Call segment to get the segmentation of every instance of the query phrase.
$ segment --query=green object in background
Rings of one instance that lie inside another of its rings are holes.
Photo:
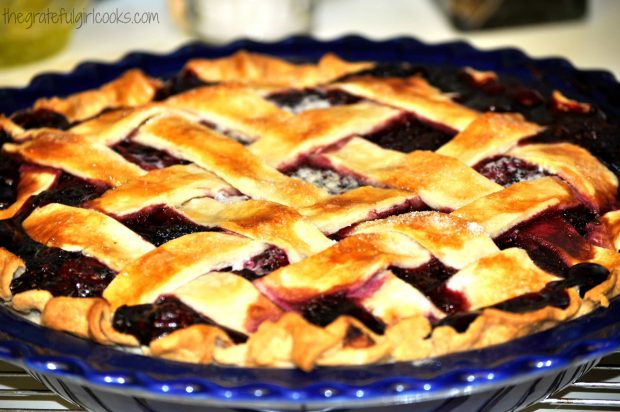
[[[9,66],[22,64],[38,60],[52,55],[63,49],[68,42],[76,24],[76,15],[81,13],[86,3],[86,0],[5,0],[0,3],[0,66]]]

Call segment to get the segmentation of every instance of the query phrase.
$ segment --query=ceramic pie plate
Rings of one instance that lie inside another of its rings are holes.
[[[301,410],[339,410],[389,411],[411,410],[414,403],[416,411],[505,411],[525,407],[573,382],[595,365],[600,358],[620,348],[620,299],[615,299],[610,306],[546,331],[482,350],[459,353],[412,363],[408,362],[356,367],[322,367],[307,373],[296,369],[261,369],[188,364],[156,359],[121,351],[35,325],[5,307],[0,307],[0,359],[20,366],[65,399],[94,411],[192,411]],[[187,60],[195,57],[212,58],[229,55],[241,49],[299,61],[315,60],[327,52],[332,52],[347,60],[407,61],[430,65],[467,66],[517,77],[526,84],[541,90],[558,89],[599,106],[611,117],[620,118],[620,86],[609,72],[601,71],[581,71],[561,58],[533,59],[516,49],[480,51],[463,42],[428,45],[411,38],[398,38],[377,42],[358,37],[346,37],[324,42],[305,37],[294,37],[275,43],[260,43],[244,40],[216,47],[193,43],[165,56],[133,52],[115,64],[85,62],[68,74],[45,74],[35,77],[28,87],[20,89],[0,89],[0,113],[10,113],[29,106],[39,97],[70,94],[98,86],[117,77],[129,68],[138,67],[150,75],[165,78],[180,70]]]

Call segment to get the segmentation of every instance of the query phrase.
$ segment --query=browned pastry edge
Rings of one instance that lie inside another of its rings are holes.
[[[12,293],[10,289],[10,285],[13,279],[14,278],[19,276],[25,269],[25,264],[22,259],[9,252],[5,249],[0,247],[0,298],[6,300],[10,300],[12,296]]]
[[[620,251],[620,210],[609,212],[602,217],[601,221],[605,228],[606,234],[608,241],[613,247],[616,251]]]
[[[240,51],[230,56],[218,59],[197,59],[191,60],[186,64],[185,69],[194,73],[203,80],[209,82],[237,82],[259,86],[268,86],[285,87],[289,86],[302,87],[307,87],[328,82],[349,73],[372,67],[373,63],[354,63],[346,62],[331,53],[323,56],[317,65],[295,65],[273,57],[244,51]]]
[[[34,109],[49,109],[62,114],[70,121],[82,120],[96,115],[108,108],[131,107],[146,103],[152,100],[156,92],[161,86],[161,81],[146,76],[139,68],[126,71],[123,75],[99,88],[74,94],[66,98],[55,97],[38,99],[34,105]]]
[[[84,298],[62,297],[53,297],[46,304],[41,316],[41,324],[48,327],[56,330],[68,332],[83,338],[90,338],[90,326],[88,314],[92,308],[100,298]]]
[[[154,356],[172,360],[206,364],[211,363],[214,359],[214,353],[217,348],[225,348],[234,345],[226,333],[218,327],[197,324],[174,332],[151,342],[148,349],[148,353]]]
[[[30,198],[50,188],[55,183],[59,173],[55,171],[43,168],[27,168],[21,172],[17,189],[17,197],[14,203],[9,206],[8,208],[0,210],[0,220],[10,219],[18,213]]]

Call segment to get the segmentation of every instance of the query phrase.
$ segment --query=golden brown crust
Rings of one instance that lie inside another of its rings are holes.
[[[53,171],[41,168],[27,168],[21,172],[17,189],[17,197],[15,201],[12,205],[5,209],[0,210],[0,220],[10,219],[18,213],[30,198],[50,188],[55,183],[58,176],[58,172]]]
[[[272,166],[280,169],[295,162],[299,158],[321,148],[334,144],[343,139],[355,135],[365,135],[380,127],[401,112],[386,107],[368,103],[358,103],[351,105],[336,106],[324,109],[307,110],[296,116],[288,118],[281,122],[273,122],[257,125],[261,138],[249,146],[250,151]]]
[[[386,271],[380,275],[380,284],[373,293],[368,296],[359,299],[359,303],[371,314],[382,321],[387,325],[397,324],[400,320],[412,317],[420,317],[440,319],[446,315],[439,309],[423,294],[417,289],[395,275],[390,271]]]
[[[388,187],[411,191],[417,194],[426,204],[435,209],[455,209],[470,203],[477,199],[499,191],[503,188],[487,179],[456,159],[429,151],[415,151],[406,155],[382,149],[374,144],[359,138],[353,138],[345,146],[338,150],[325,155],[333,164],[346,168],[360,175],[367,177],[372,181]],[[462,189],[467,186],[467,190]]]
[[[341,316],[325,328],[327,331],[340,338],[339,345],[328,349],[317,359],[317,365],[327,366],[344,365],[360,365],[379,362],[389,358],[391,347],[390,343],[382,336],[376,334],[371,331],[355,318],[347,316]],[[300,351],[307,351],[307,346],[300,342]],[[310,341],[307,345],[311,345]]]
[[[493,237],[497,236],[520,223],[551,208],[564,209],[578,205],[578,201],[568,185],[553,177],[546,177],[536,180],[517,183],[504,190],[479,199],[453,212],[452,215],[460,218],[478,223],[484,227],[486,232]]]
[[[522,115],[511,113],[504,114],[494,113],[486,113],[479,116],[451,140],[438,149],[436,153],[457,158],[464,163],[472,167],[482,160],[503,153],[516,146],[520,140],[544,130],[541,126],[525,121]]]
[[[21,136],[24,132],[24,129],[13,122],[13,121],[1,114],[0,115],[0,131],[6,132],[13,140],[17,141],[21,140]]]
[[[73,127],[68,132],[82,136],[92,142],[110,147],[126,139],[129,139],[134,131],[151,118],[155,117],[162,114],[173,114],[175,111],[158,103],[150,103],[145,105],[134,108],[124,108],[104,113],[90,120],[82,122]],[[188,116],[190,114],[183,113],[178,114]]]
[[[359,287],[392,264],[396,264],[408,267],[416,267],[430,260],[430,255],[415,242],[403,235],[396,233],[383,233],[379,234],[363,234],[345,238],[331,247],[300,262],[283,267],[255,281],[255,285],[272,300],[280,305],[304,301],[322,295]]]
[[[610,240],[612,243],[616,251],[620,251],[620,210],[606,213],[601,219],[603,225],[607,228],[609,235]]]
[[[51,293],[45,290],[34,289],[15,294],[12,299],[11,303],[11,307],[17,311],[26,313],[33,311],[43,312],[44,309],[47,304],[53,297]]]
[[[507,153],[510,156],[522,159],[539,166],[546,171],[556,174],[573,186],[585,202],[590,203],[594,210],[604,210],[615,202],[618,191],[618,180],[615,175],[585,149],[569,143],[559,143],[555,144],[536,144],[517,147]]]
[[[88,312],[89,333],[91,338],[99,343],[108,345],[115,344],[133,347],[134,346],[139,346],[139,342],[134,336],[117,331],[112,325],[112,320],[113,314],[109,304],[103,299],[97,299]]]
[[[224,204],[208,198],[190,200],[178,210],[191,220],[199,224],[209,227],[219,227],[231,232],[237,233],[252,239],[275,245],[285,251],[290,261],[295,262],[319,252],[332,245],[333,241],[324,236],[316,227],[309,223],[298,213],[294,209],[275,203],[263,201],[253,200],[229,204]]]
[[[146,207],[164,204],[172,207],[179,206],[191,199],[208,196],[213,197],[236,192],[231,186],[211,173],[193,165],[178,165],[151,171],[145,175],[132,180],[123,185],[108,191],[98,198],[89,203],[88,206],[102,211],[109,214],[120,216],[137,212]]]
[[[41,321],[43,325],[56,330],[68,332],[80,337],[86,338],[90,338],[90,329],[88,315],[91,309],[99,300],[99,298],[54,297],[48,301],[42,312]]]
[[[141,143],[168,151],[174,155],[191,161],[215,174],[240,191],[256,199],[263,199],[294,207],[299,207],[313,203],[326,196],[324,192],[308,183],[285,176],[267,165],[264,161],[250,153],[246,147],[207,128],[178,117],[163,117],[142,127],[134,139]]]
[[[550,282],[560,279],[555,276],[551,275],[538,268],[523,249],[509,248],[495,254],[484,257],[470,264],[455,274],[447,281],[446,286],[449,290],[460,292],[467,301],[469,310],[474,310],[492,305],[525,294],[540,291]]]
[[[47,246],[60,248],[69,251],[79,251],[87,256],[95,258],[112,269],[118,271],[148,252],[153,250],[154,246],[144,240],[138,235],[117,221],[99,212],[57,204],[49,204],[34,211],[23,223],[24,229],[32,239]]]
[[[171,241],[144,255],[127,266],[113,280],[103,292],[103,296],[110,304],[114,311],[121,305],[134,305],[153,302],[163,293],[170,292],[211,271],[232,266],[262,252],[266,248],[265,244],[237,236],[213,232],[199,232],[180,237]]]
[[[471,67],[465,67],[463,70],[464,73],[467,74],[470,78],[476,85],[481,86],[496,81],[498,77],[496,73],[492,71],[480,71],[475,69]]]
[[[211,272],[197,278],[173,291],[174,295],[184,303],[222,326],[247,334],[254,332],[259,325],[266,320],[276,321],[282,315],[282,311],[270,301],[264,298],[251,282],[242,277],[230,272]]]
[[[91,143],[83,137],[68,132],[54,131],[47,131],[36,138],[20,144],[5,144],[2,150],[19,155],[26,161],[67,171],[72,175],[101,182],[114,187],[147,173],[107,147]]]
[[[96,115],[106,109],[120,107],[131,107],[143,104],[153,99],[157,90],[162,85],[159,81],[148,77],[141,70],[133,69],[127,71],[120,77],[104,85],[98,89],[90,90],[74,94],[66,98],[55,97],[38,99],[34,105],[34,109],[49,109],[62,114],[71,122],[88,118]]]
[[[554,90],[552,94],[552,100],[553,108],[560,111],[567,112],[589,113],[592,109],[592,105],[588,103],[583,103],[570,99],[565,96],[558,90]]]
[[[373,66],[369,63],[348,63],[331,54],[324,55],[318,65],[294,65],[273,57],[244,51],[240,51],[231,56],[213,60],[197,59],[188,62],[185,69],[194,73],[204,81],[213,82],[238,82],[255,85],[286,87],[298,87],[302,88],[327,82],[351,72],[355,72]]]
[[[381,79],[370,77],[358,77],[338,83],[334,86],[355,95],[415,113],[419,117],[458,131],[464,130],[480,113],[452,101],[450,96],[443,94],[437,89],[428,84],[424,79],[418,76],[413,76],[408,78],[389,78]]]
[[[506,312],[494,309],[485,309],[469,326],[465,332],[460,333],[450,326],[440,326],[433,329],[431,339],[433,348],[432,353],[437,356],[449,353],[461,351],[465,348],[481,348],[500,343],[536,332],[544,330],[572,317],[576,314],[580,306],[580,300],[577,292],[573,289],[569,289],[569,306],[563,309],[549,306],[539,310],[523,314]]]
[[[426,338],[430,335],[432,330],[430,322],[426,316],[414,316],[401,320],[401,321],[386,329],[385,334],[386,340],[390,342],[392,349],[391,355],[393,360],[398,361],[409,361],[427,358],[433,354],[433,348],[432,341]]]
[[[152,341],[149,346],[149,351],[151,355],[171,360],[197,363],[208,364],[213,362],[213,353],[216,348],[224,348],[232,346],[233,343],[223,330],[217,327],[205,325],[193,325]]]
[[[221,85],[197,88],[166,99],[165,106],[186,111],[195,115],[202,119],[214,124],[214,128],[239,133],[249,141],[253,141],[261,138],[261,130],[268,129],[272,125],[276,125],[280,122],[294,116],[266,100],[253,88],[237,84],[223,84]]]
[[[12,295],[10,288],[10,284],[14,278],[19,276],[25,269],[25,263],[18,257],[1,247],[0,248],[0,297],[4,300],[9,300]]]
[[[379,188],[364,186],[336,196],[332,196],[307,207],[302,208],[298,211],[324,233],[331,234],[359,222],[372,219],[391,210],[402,208],[422,208],[423,204],[417,195],[410,192],[400,190]]]
[[[311,324],[294,312],[286,312],[277,322],[267,321],[261,324],[257,331],[249,340],[247,346],[246,365],[251,366],[288,366],[293,363],[305,371],[313,368],[319,356],[328,349],[339,344],[341,340],[339,336],[332,334],[325,329]]]
[[[424,211],[404,214],[360,224],[349,234],[398,232],[404,234],[419,243],[447,266],[456,269],[460,269],[473,262],[499,251],[496,245],[480,225],[457,217],[434,211]],[[450,236],[445,235],[450,232]]]

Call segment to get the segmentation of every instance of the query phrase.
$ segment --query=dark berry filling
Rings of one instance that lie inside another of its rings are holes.
[[[546,102],[545,98],[536,90],[522,85],[517,81],[513,79],[501,79],[498,81],[492,81],[482,84],[478,84],[465,77],[462,82],[456,87],[458,95],[455,100],[459,103],[482,112],[518,112],[526,115],[532,115],[537,111],[542,111]],[[467,77],[466,73],[461,75]]]
[[[70,206],[79,206],[91,200],[99,197],[110,188],[103,183],[88,181],[74,176],[67,173],[62,173],[52,188],[34,197],[31,202],[37,207],[41,207],[47,204],[54,203],[58,203]]]
[[[574,227],[580,235],[586,237],[592,224],[596,224],[598,220],[598,214],[584,206],[581,205],[576,207],[569,209],[561,211],[560,215]]]
[[[287,175],[304,181],[326,190],[329,194],[336,195],[341,194],[349,191],[364,185],[361,179],[356,176],[337,171],[318,161],[312,160],[315,158],[306,158],[294,166],[283,171]]]
[[[71,125],[64,115],[61,114],[48,109],[26,109],[15,113],[11,116],[11,120],[18,125],[25,129],[52,128],[63,130],[68,129]]]
[[[116,273],[95,259],[83,255],[77,252],[69,252],[55,248],[42,247],[39,251],[28,259],[26,272],[11,281],[10,289],[14,294],[34,289],[41,289],[49,291],[54,296],[89,297],[98,297],[112,280]]]
[[[234,273],[239,275],[250,281],[255,280],[268,274],[281,267],[288,265],[289,261],[285,251],[279,248],[272,246],[267,249],[263,252],[244,263],[244,268],[239,271],[234,271]]]
[[[473,109],[483,112],[518,112],[531,121],[548,127],[543,132],[521,143],[571,142],[585,148],[609,167],[620,178],[620,162],[617,154],[620,153],[620,127],[609,119],[600,109],[594,107],[586,113],[575,111],[563,111],[555,109],[549,98],[552,90],[541,82],[537,81],[541,77],[539,73],[532,71],[531,75],[536,82],[536,89],[525,85],[519,79],[508,76],[498,76],[497,80],[480,83],[475,82],[470,75],[457,68],[438,66],[416,66],[408,63],[378,65],[370,69],[347,75],[342,80],[363,76],[371,76],[376,78],[422,76],[431,84],[446,93],[453,93],[457,102]],[[588,84],[584,84],[578,79],[573,79],[570,84],[587,93],[591,91]]]
[[[507,156],[499,156],[483,160],[476,165],[474,169],[487,178],[505,187],[507,187],[515,183],[537,179],[546,176],[550,175],[539,167],[524,160]]]
[[[295,113],[299,113],[309,109],[329,107],[353,104],[359,102],[360,98],[339,90],[301,89],[303,90],[289,90],[272,94],[266,98],[280,107],[288,111]]]
[[[578,288],[580,296],[584,297],[585,293],[608,279],[610,273],[608,269],[596,263],[579,263],[565,270],[563,280],[551,282],[544,287],[541,291],[525,294],[491,306],[496,309],[514,313],[525,313],[539,310],[547,306],[551,306],[565,309],[570,303],[569,296],[565,289],[574,287]],[[465,332],[471,323],[480,315],[480,310],[462,313],[454,313],[436,322],[433,326],[451,326],[460,333]]]
[[[17,188],[19,181],[19,164],[14,160],[0,152],[0,209],[5,209],[15,202],[17,195]]]
[[[214,123],[210,122],[206,120],[202,120],[200,123],[208,128],[212,129],[216,132],[225,136],[245,146],[246,146],[253,142],[254,139],[250,137],[239,132],[224,128]]]
[[[183,70],[173,77],[166,81],[163,87],[157,91],[154,100],[159,101],[163,100],[171,96],[200,87],[216,84],[212,82],[207,82],[199,78],[193,71],[187,70]]]
[[[13,140],[9,134],[8,132],[3,129],[0,129],[0,149],[5,143],[9,143],[14,141]]]
[[[428,263],[416,268],[408,268],[390,267],[390,270],[401,279],[410,284],[427,296],[431,296],[444,282],[457,272],[456,269],[448,267],[436,258],[434,256]]]
[[[70,206],[79,206],[87,202],[92,199],[100,197],[108,188],[107,185],[97,182],[91,182],[60,171],[58,171],[59,176],[53,186],[49,189],[29,199],[14,218],[21,222],[35,209],[53,203],[58,203]],[[23,165],[22,168],[34,166]]]
[[[569,222],[560,215],[547,214],[539,217],[532,221],[521,224],[494,240],[501,249],[512,247],[519,247],[525,249],[530,257],[541,269],[561,276],[567,269],[567,263],[574,259],[585,260],[591,258],[592,252],[591,246],[577,231]]]
[[[155,245],[159,246],[167,242],[185,235],[198,232],[213,231],[215,229],[210,229],[192,222],[171,208],[164,205],[157,205],[145,209],[139,212],[125,216],[119,219],[123,224],[142,236],[146,240]]]
[[[448,289],[445,284],[448,279],[458,271],[445,265],[434,256],[428,263],[416,268],[408,268],[390,267],[390,270],[397,276],[417,289],[431,300],[440,309],[449,314],[466,311],[470,305],[462,293]]]
[[[417,66],[404,62],[400,63],[379,63],[368,69],[361,70],[361,71],[345,75],[335,81],[336,82],[347,81],[362,76],[372,77],[381,79],[384,78],[405,78],[422,74],[426,71],[421,66]]]
[[[569,142],[580,146],[586,149],[600,160],[613,172],[620,177],[620,133],[620,127],[610,122],[602,111],[594,108],[587,113],[563,112],[551,112],[551,118],[548,122],[547,128],[537,135],[522,141],[521,144],[540,143]]]
[[[411,114],[405,114],[391,121],[384,127],[365,136],[366,139],[384,148],[407,153],[417,150],[436,150],[454,137],[455,133],[444,126],[434,125],[429,122],[422,121]]]
[[[214,321],[181,302],[178,298],[171,296],[160,296],[155,303],[132,306],[121,306],[115,313],[113,319],[113,326],[118,331],[135,336],[141,344],[147,345],[153,340],[177,330],[196,324],[217,325]],[[225,330],[231,339],[237,343],[245,342],[247,338],[244,334],[220,327]]]
[[[145,170],[150,170],[159,169],[180,164],[189,164],[189,162],[175,157],[167,152],[139,144],[130,139],[126,139],[111,147],[113,149],[127,160],[139,166]]]
[[[5,249],[24,260],[26,266],[30,266],[29,262],[35,258],[36,256],[45,246],[42,245],[34,241],[27,235],[22,226],[22,219],[14,217],[15,218],[4,220],[0,220],[0,247]]]
[[[323,295],[303,303],[298,309],[306,320],[318,326],[327,326],[342,315],[348,315],[358,320],[375,333],[382,334],[385,329],[385,324],[371,314],[359,304],[342,293],[333,293],[335,294]]]
[[[613,234],[607,224],[604,223],[597,219],[587,224],[586,229],[586,233],[582,235],[592,244],[598,247],[609,249],[615,249]]]

